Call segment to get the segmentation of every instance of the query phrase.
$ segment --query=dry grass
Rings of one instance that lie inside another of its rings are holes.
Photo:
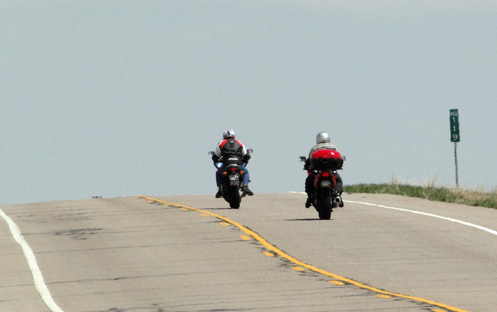
[[[422,185],[410,185],[401,183],[396,179],[392,179],[392,183],[378,184],[360,184],[343,187],[345,192],[354,193],[361,193],[390,194],[415,197],[436,201],[464,204],[471,206],[479,206],[491,208],[497,208],[497,189],[490,191],[486,191],[482,188],[467,189],[454,187],[435,187],[435,179],[430,180],[429,182]]]

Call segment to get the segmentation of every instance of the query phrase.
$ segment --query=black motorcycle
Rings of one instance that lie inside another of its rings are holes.
[[[241,199],[246,196],[245,189],[243,182],[245,171],[241,168],[239,164],[243,162],[241,157],[234,155],[236,156],[230,156],[225,159],[222,157],[218,160],[220,161],[214,164],[217,169],[222,169],[222,178],[221,187],[222,197],[230,204],[230,208],[237,209],[240,207]],[[214,155],[213,150],[207,153],[210,156]],[[249,154],[253,152],[253,149],[248,149],[247,152]]]
[[[308,171],[308,174],[314,175],[314,193],[312,199],[312,204],[317,211],[320,219],[325,219],[327,220],[331,218],[331,211],[339,205],[343,203],[340,194],[337,190],[337,184],[336,180],[337,174],[337,170],[341,169],[345,159],[339,152],[331,150],[318,150],[310,156],[310,168],[303,168]],[[299,161],[304,162],[308,161],[306,156],[299,157]]]

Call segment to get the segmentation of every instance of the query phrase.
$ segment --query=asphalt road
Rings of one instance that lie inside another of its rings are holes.
[[[240,209],[229,209],[227,203],[212,196],[163,196],[115,198],[0,206],[2,210],[13,223],[0,219],[0,311],[106,311],[110,312],[223,311],[497,311],[497,210],[442,203],[390,195],[346,194],[346,207],[334,210],[331,220],[318,220],[316,210],[304,208],[305,195],[290,194],[260,194],[244,199]],[[13,224],[17,225],[33,257],[15,239]],[[33,268],[33,258],[39,270]]]

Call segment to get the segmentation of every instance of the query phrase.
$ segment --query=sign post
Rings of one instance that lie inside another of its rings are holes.
[[[451,142],[454,142],[455,167],[456,171],[456,187],[459,187],[458,178],[458,171],[457,150],[457,143],[460,142],[459,123],[459,117],[458,110],[456,109],[451,109],[450,112],[450,124],[451,138]]]

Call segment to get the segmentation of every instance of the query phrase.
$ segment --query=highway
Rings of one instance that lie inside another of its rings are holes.
[[[346,207],[335,209],[330,220],[319,220],[314,208],[304,209],[305,195],[298,193],[258,194],[243,199],[240,209],[230,209],[226,202],[211,195],[179,196],[146,196],[77,200],[0,206],[3,218],[0,222],[0,311],[65,312],[267,311],[451,311],[494,312],[497,307],[497,210],[444,203],[391,195],[345,194]]]

